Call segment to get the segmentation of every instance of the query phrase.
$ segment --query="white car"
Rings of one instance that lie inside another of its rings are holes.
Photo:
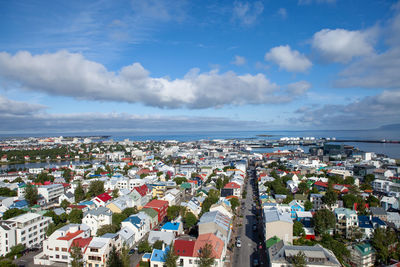
[[[239,238],[236,242],[236,245],[239,249],[241,246],[241,241]]]

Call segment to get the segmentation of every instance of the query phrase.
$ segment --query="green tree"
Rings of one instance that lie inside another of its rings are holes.
[[[27,212],[21,209],[13,208],[11,209],[10,209],[4,212],[2,219],[4,220],[8,220],[7,219],[15,217],[22,214],[26,213]]]
[[[372,195],[370,195],[367,199],[367,203],[368,203],[370,207],[377,207],[381,204],[380,203],[379,199]]]
[[[313,207],[313,205],[311,201],[307,200],[304,205],[304,207],[306,211],[310,211]]]
[[[131,208],[127,208],[122,211],[123,214],[127,217],[128,217],[133,214],[137,214],[138,212],[137,207],[135,206]]]
[[[295,267],[305,267],[307,266],[306,257],[304,253],[305,252],[299,251],[296,255],[289,257],[288,261]]]
[[[12,197],[17,196],[17,192],[6,187],[1,187],[0,190],[0,196],[7,197]]]
[[[140,242],[138,246],[138,252],[141,253],[148,253],[152,252],[152,249],[150,245],[147,240],[144,240]]]
[[[174,180],[175,181],[177,185],[181,185],[183,182],[187,182],[187,179],[184,177],[178,177],[174,178]]]
[[[39,197],[37,188],[35,187],[30,183],[26,186],[24,197],[27,201],[29,204],[29,206],[33,206],[37,201]]]
[[[305,235],[305,230],[304,232],[303,224],[301,222],[297,221],[295,221],[293,225],[293,235],[296,236],[301,236]]]
[[[69,168],[65,168],[62,175],[64,179],[67,182],[65,183],[69,183],[72,175],[72,171]]]
[[[18,244],[10,248],[10,252],[5,255],[5,257],[12,259],[16,256],[17,258],[21,257],[25,249],[25,245],[21,244]]]
[[[99,236],[101,236],[107,233],[116,233],[119,229],[120,228],[116,225],[112,224],[108,225],[104,225],[100,227],[97,231],[96,235]]]
[[[119,228],[120,226],[122,221],[126,219],[129,216],[125,216],[127,215],[123,213],[113,213],[112,216],[112,222],[113,224],[118,226]]]
[[[394,231],[388,228],[386,229],[382,228],[378,228],[376,229],[375,229],[373,237],[371,241],[372,245],[376,251],[376,259],[379,264],[387,264],[390,258],[390,249],[393,245],[394,243],[398,241],[398,240]]]
[[[166,267],[177,267],[177,261],[179,257],[176,253],[175,249],[172,243],[169,247],[169,248],[164,255],[164,259]]]
[[[305,182],[301,182],[298,187],[298,193],[302,194],[306,194],[307,193],[309,189],[307,183]]]
[[[184,220],[183,220],[185,228],[188,229],[192,228],[193,226],[197,224],[197,219],[195,215],[191,212],[187,212],[185,215]]]
[[[352,194],[348,193],[348,194],[342,196],[342,200],[345,207],[351,209],[353,209],[354,205],[357,201],[357,196],[356,196]]]
[[[130,267],[130,262],[129,247],[124,243],[121,249],[121,255],[122,267]]]
[[[84,190],[80,181],[79,181],[76,189],[75,190],[74,194],[75,198],[75,202],[78,203],[83,200],[85,199],[85,194]]]
[[[328,234],[323,234],[322,237],[320,244],[324,247],[332,251],[340,262],[343,264],[350,256],[350,252],[347,248],[345,243],[334,239],[333,237]]]
[[[237,198],[233,197],[234,198],[230,198],[229,201],[231,203],[231,207],[234,212],[236,209],[240,204],[239,200]]]
[[[119,190],[120,189],[116,188],[112,191],[112,197],[114,198],[118,198],[119,196]]]
[[[199,253],[198,252],[199,262],[199,266],[202,267],[211,267],[214,263],[213,248],[211,244],[210,243],[206,243],[202,248],[201,246]]]
[[[153,244],[152,248],[153,246],[153,249],[157,249],[161,250],[163,248],[163,244],[164,244],[162,240],[158,240]]]
[[[330,186],[325,194],[322,198],[322,201],[323,203],[329,205],[327,206],[331,206],[336,203],[337,199],[337,195],[333,190],[331,186]]]
[[[96,180],[98,181],[92,181],[89,186],[89,188],[87,194],[89,197],[93,197],[101,194],[105,192],[104,189],[104,182],[102,181]]]
[[[173,205],[167,208],[167,217],[169,221],[170,219],[170,221],[175,219],[175,218],[179,216],[181,209],[182,209],[181,206],[180,206]]]
[[[69,214],[68,218],[71,224],[72,223],[81,224],[82,222],[83,214],[82,210],[77,209],[73,209]]]
[[[83,267],[83,257],[82,252],[80,247],[73,245],[70,252],[71,260],[72,258],[71,265],[73,267]]]
[[[3,259],[1,260],[0,261],[0,267],[17,267],[17,265],[13,263],[11,259]]]
[[[316,232],[321,235],[322,234],[326,233],[329,229],[334,228],[335,224],[336,221],[335,216],[332,212],[326,209],[322,209],[317,211],[316,211],[313,217],[314,224]]]
[[[107,267],[121,267],[122,263],[122,262],[118,254],[116,247],[113,245],[111,252],[110,251],[109,256],[107,262]]]
[[[367,174],[364,178],[364,183],[369,184],[373,181],[375,180],[375,176],[372,174]]]
[[[61,222],[61,220],[59,216],[53,211],[47,211],[47,212],[43,214],[43,216],[50,217],[51,217],[54,224],[57,225]]]
[[[65,199],[61,202],[60,206],[61,206],[65,211],[67,208],[71,203]]]
[[[354,185],[355,180],[353,176],[346,176],[344,180],[344,184],[349,185]]]

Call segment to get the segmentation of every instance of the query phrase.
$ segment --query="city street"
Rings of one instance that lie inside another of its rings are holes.
[[[257,203],[253,200],[253,196],[255,196],[252,185],[254,181],[253,171],[251,173],[250,178],[246,186],[247,196],[245,200],[241,200],[245,202],[244,209],[240,209],[243,216],[242,221],[242,226],[238,230],[238,236],[240,236],[241,241],[242,245],[241,248],[235,247],[232,265],[235,267],[252,266],[254,259],[257,259],[260,265],[259,252],[257,248],[257,244],[259,243],[259,233],[262,232],[261,228],[258,226],[256,216],[253,207]],[[257,230],[253,231],[253,224],[257,225]]]

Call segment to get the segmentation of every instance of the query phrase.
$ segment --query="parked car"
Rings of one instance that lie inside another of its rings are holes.
[[[236,242],[236,247],[241,248],[241,241],[239,238]]]

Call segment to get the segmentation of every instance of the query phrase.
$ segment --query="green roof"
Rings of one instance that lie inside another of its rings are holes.
[[[266,241],[266,246],[267,250],[269,248],[280,241],[282,240],[280,239],[276,236],[275,236],[271,238]]]
[[[182,183],[180,187],[186,189],[190,189],[191,188],[191,184],[186,182]]]
[[[370,244],[368,243],[363,243],[355,245],[355,249],[359,251],[362,256],[365,256],[374,252],[374,250]]]
[[[158,216],[157,210],[156,212],[154,209],[150,208],[142,208],[144,209],[140,210],[144,212],[152,218],[154,218]]]

